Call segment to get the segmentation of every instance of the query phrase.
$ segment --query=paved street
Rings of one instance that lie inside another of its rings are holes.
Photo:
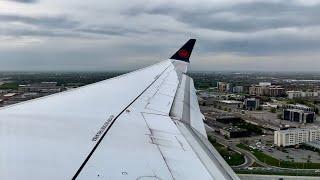
[[[250,166],[254,163],[254,156],[249,153],[245,151],[240,148],[236,147],[236,144],[231,141],[227,141],[227,140],[223,138],[223,136],[220,137],[219,135],[215,134],[214,129],[206,125],[206,129],[209,135],[213,135],[217,142],[223,145],[227,146],[231,149],[235,151],[244,155],[245,159],[245,163],[241,165],[235,167],[238,168],[246,168]]]

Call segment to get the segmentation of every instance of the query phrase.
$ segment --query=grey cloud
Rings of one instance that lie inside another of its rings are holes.
[[[7,1],[12,1],[22,3],[34,3],[38,1],[36,0],[9,0]]]
[[[20,36],[35,36],[68,37],[90,37],[90,35],[100,35],[115,36],[113,35],[121,36],[129,34],[140,34],[145,32],[143,31],[134,29],[130,29],[119,26],[95,25],[87,26],[83,26],[80,21],[74,20],[67,16],[40,16],[36,17],[15,15],[8,15],[2,14],[0,17],[0,22],[6,23],[9,22],[19,22],[23,24],[30,25],[37,28],[32,28],[28,29],[28,27],[21,28],[15,27],[10,28],[10,25],[2,28],[2,33],[7,35]]]
[[[81,37],[85,37],[85,35],[77,34],[76,34],[73,32],[64,31],[60,31],[56,30],[57,31],[52,31],[44,29],[21,29],[14,28],[16,29],[8,29],[2,30],[2,35],[5,35],[18,38],[22,36],[26,36],[43,37]]]
[[[231,6],[228,6],[219,8],[208,5],[207,7],[196,7],[191,9],[185,8],[181,8],[177,6],[162,6],[150,8],[142,7],[134,7],[123,13],[129,15],[137,15],[142,13],[153,14],[158,14],[171,16],[182,22],[194,27],[234,32],[251,32],[268,29],[291,27],[299,27],[315,25],[320,25],[320,19],[318,18],[320,15],[320,5],[308,6],[304,6],[288,1],[281,2],[258,2],[242,3]]]
[[[293,52],[295,53],[300,52],[318,50],[320,49],[320,39],[316,38],[310,38],[313,34],[315,37],[319,36],[319,30],[315,29],[310,34],[303,32],[305,28],[310,28],[320,26],[320,5],[308,6],[300,5],[291,1],[283,1],[281,2],[259,2],[241,3],[230,6],[218,7],[214,7],[209,4],[205,7],[182,8],[176,5],[169,4],[164,6],[159,6],[148,8],[151,6],[141,7],[134,7],[123,13],[129,16],[138,16],[142,14],[170,16],[174,18],[178,21],[188,25],[188,28],[193,29],[192,33],[203,40],[200,48],[201,52],[236,53],[250,55],[260,55],[281,54]],[[204,29],[212,33],[210,34],[202,34],[195,29]],[[217,30],[226,34],[218,38],[213,36],[219,36]],[[295,29],[295,32],[284,32],[283,29]],[[271,35],[269,31],[275,31]]]
[[[40,16],[36,17],[28,16],[14,15],[10,15],[2,14],[0,17],[0,23],[7,23],[7,25],[1,27],[1,35],[11,36],[14,37],[24,36],[57,37],[83,37],[84,35],[80,33],[76,33],[71,30],[75,28],[80,24],[78,21],[72,20],[66,16]],[[16,24],[17,21],[21,24]]]
[[[72,28],[78,25],[79,23],[78,21],[72,20],[69,18],[65,16],[43,16],[33,17],[29,16],[13,15],[9,15],[4,14],[0,15],[0,22],[20,22],[26,24],[51,28]]]
[[[235,57],[246,57],[254,59],[255,56],[264,57],[280,56],[289,60],[298,53],[305,54],[311,53],[316,54],[320,49],[320,5],[310,5],[306,6],[290,1],[265,2],[257,1],[230,3],[221,3],[220,7],[218,0],[213,3],[208,0],[207,4],[200,4],[196,1],[192,2],[158,3],[151,1],[147,4],[139,2],[134,0],[130,3],[115,1],[108,2],[102,1],[79,2],[61,0],[54,3],[53,11],[49,13],[38,12],[22,15],[14,12],[0,15],[0,22],[5,25],[0,28],[1,36],[7,36],[16,40],[7,46],[5,41],[0,48],[1,54],[0,68],[5,69],[11,64],[10,69],[21,64],[20,68],[55,69],[63,68],[75,70],[89,68],[103,70],[123,67],[124,69],[135,64],[144,65],[167,57],[188,38],[198,38],[194,56],[196,67],[210,67],[209,64],[203,64],[195,59],[210,59],[212,54],[231,54]],[[37,5],[31,5],[33,1],[29,0],[28,8],[34,7],[38,8],[45,2],[43,7],[50,11],[50,1],[38,1]],[[253,68],[256,62],[253,60],[248,63],[241,64],[244,69],[251,63]],[[28,44],[28,38],[38,40],[38,44]],[[268,64],[270,68],[277,66],[277,59]],[[319,62],[315,62],[313,66],[320,66]],[[226,62],[219,67],[225,66],[229,63]],[[314,59],[319,56],[314,54]],[[19,37],[22,43],[19,44]]]
[[[143,31],[132,29],[125,28],[118,26],[117,27],[113,26],[100,26],[98,27],[86,27],[78,28],[77,31],[87,33],[99,35],[113,35],[120,36],[130,34],[140,34],[144,33]]]
[[[248,40],[244,39],[237,40],[235,39],[226,40],[219,42],[210,41],[206,40],[203,40],[200,49],[202,53],[209,52],[214,53],[212,52],[219,53],[233,53],[242,54],[248,56],[254,56],[261,55],[259,56],[268,55],[272,55],[292,53],[307,52],[311,52],[320,49],[320,40],[309,40],[297,38],[293,38],[289,36],[285,37],[281,37],[269,39],[260,38]]]

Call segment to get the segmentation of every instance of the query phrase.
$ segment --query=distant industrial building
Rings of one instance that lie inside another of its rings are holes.
[[[293,122],[306,123],[313,123],[315,119],[315,112],[301,110],[299,109],[284,109],[283,112],[283,119],[286,120]]]
[[[226,127],[228,128],[224,128],[220,129],[220,134],[224,136],[226,136],[230,138],[245,137],[246,137],[250,136],[250,132],[245,129],[240,128],[236,127]]]
[[[288,99],[303,98],[318,97],[320,96],[320,91],[287,91],[286,94],[288,95]]]
[[[245,109],[250,110],[250,111],[257,110],[260,105],[260,100],[256,98],[247,98],[246,100],[245,98],[244,105]]]
[[[283,130],[275,131],[274,134],[274,144],[276,144],[278,146],[284,146],[282,147],[288,146],[295,145],[312,141],[319,140],[320,138],[320,129],[286,129],[288,130]]]

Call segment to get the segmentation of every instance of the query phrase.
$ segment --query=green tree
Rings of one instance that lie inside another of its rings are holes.
[[[260,106],[256,109],[259,111],[263,110],[262,106]]]
[[[270,111],[272,113],[276,113],[277,109],[275,108],[271,108]]]

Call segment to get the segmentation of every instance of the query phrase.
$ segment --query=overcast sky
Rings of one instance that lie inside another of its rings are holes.
[[[221,71],[225,70],[244,71],[320,71],[320,1],[316,0],[187,0],[116,0],[91,0],[87,1],[75,0],[0,0],[0,71],[92,71],[131,70],[155,63],[168,58],[186,41],[190,38],[194,38],[198,40],[191,59],[191,70],[202,71]]]

